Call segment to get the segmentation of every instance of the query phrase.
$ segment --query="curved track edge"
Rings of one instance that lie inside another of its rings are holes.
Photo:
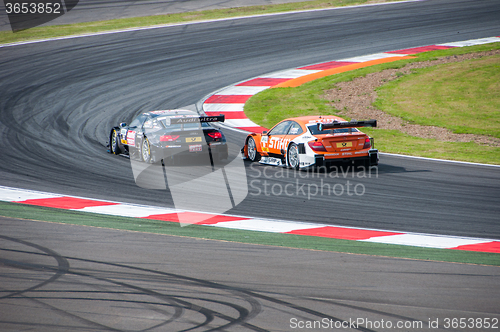
[[[233,84],[210,94],[201,99],[197,104],[198,111],[211,116],[224,114],[226,119],[223,126],[243,132],[256,132],[260,133],[269,129],[256,124],[247,117],[244,111],[245,103],[254,95],[269,88],[288,87],[295,87],[319,78],[343,72],[388,62],[411,58],[412,55],[430,51],[486,44],[500,42],[500,36],[490,37],[440,44],[422,46],[349,58],[330,61],[266,74]],[[450,160],[426,158],[421,159],[450,162]],[[476,165],[500,167],[498,165],[470,163]],[[406,155],[396,155],[401,157],[420,158]]]
[[[188,219],[203,220],[192,224],[230,229],[302,235],[335,239],[408,246],[441,249],[449,249],[490,253],[500,253],[500,241],[494,239],[437,235],[433,234],[417,233],[339,226],[283,220],[258,218],[225,214],[211,214],[202,212],[133,204],[71,196],[0,186],[0,201],[99,214],[123,217],[141,218],[159,221],[177,222]]]

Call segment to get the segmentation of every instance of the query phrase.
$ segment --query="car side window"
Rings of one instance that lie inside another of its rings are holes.
[[[129,127],[141,127],[142,125],[142,124],[147,117],[145,114],[141,114],[132,121],[129,125]]]
[[[268,135],[285,135],[287,134],[289,129],[292,122],[293,121],[286,121],[282,122],[277,125],[269,131]]]
[[[154,131],[159,130],[162,128],[161,125],[157,119],[153,118],[147,118],[143,125],[143,129],[147,131]]]
[[[303,133],[303,130],[301,126],[296,122],[294,121],[293,120],[289,130],[288,131],[288,135],[299,135]]]

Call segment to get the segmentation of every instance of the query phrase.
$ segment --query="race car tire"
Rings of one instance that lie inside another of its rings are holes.
[[[289,167],[293,169],[299,169],[300,161],[299,150],[297,144],[293,143],[292,142],[289,146],[287,154],[287,162]]]
[[[113,128],[110,134],[110,152],[113,154],[118,155],[122,153],[120,146],[119,147],[118,135],[117,131],[114,129]]]
[[[149,141],[145,136],[144,138],[141,145],[141,157],[143,162],[150,163],[151,161],[151,150],[150,146]]]
[[[257,147],[255,141],[251,136],[248,140],[247,145],[247,154],[250,161],[255,162],[259,161],[261,159],[261,155],[260,154],[257,150]]]

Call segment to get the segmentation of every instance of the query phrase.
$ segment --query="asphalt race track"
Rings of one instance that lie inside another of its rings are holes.
[[[441,330],[459,330],[448,328],[446,318],[480,319],[489,318],[489,322],[500,317],[499,306],[498,267],[430,262],[221,242],[66,225],[1,218],[0,299],[0,330],[5,331],[33,330],[40,331],[192,331],[341,331],[437,331],[428,324],[435,321]],[[309,322],[320,321],[323,327],[314,329],[303,329]],[[485,331],[484,329],[470,328],[463,331]]]
[[[262,74],[313,63],[415,46],[498,35],[500,6],[497,1],[426,1],[420,2],[304,13],[180,26],[1,48],[1,145],[0,185],[144,204],[172,206],[168,191],[143,190],[135,185],[129,161],[106,153],[107,136],[110,128],[142,111],[176,108],[196,103],[204,96],[227,85]],[[247,199],[229,212],[234,214],[298,220],[385,229],[480,237],[500,238],[498,198],[500,194],[500,172],[498,168],[423,161],[384,156],[376,176],[361,178],[353,174],[325,180],[332,185],[339,183],[347,189],[349,177],[355,176],[348,184],[366,186],[364,195],[310,195],[299,190],[302,185],[321,185],[321,178],[300,178],[294,195],[265,195],[264,181],[298,183],[294,177],[282,179],[275,175],[278,170],[270,169],[264,175],[258,167],[248,168],[249,193]],[[238,146],[242,146],[245,134],[227,132],[228,139]]]
[[[119,2],[111,0],[79,0],[78,5],[65,14],[55,19],[44,24],[44,26],[53,25],[58,25],[126,18],[170,14],[195,11],[232,8],[237,7],[255,5],[263,5],[299,2],[303,0],[227,0],[223,1],[213,0],[190,0],[186,1],[170,0],[120,0]],[[4,3],[0,3],[0,31],[10,31],[11,27],[6,13],[4,9]]]
[[[140,189],[134,182],[129,160],[106,153],[109,128],[143,111],[176,108],[197,103],[204,96],[227,85],[270,72],[315,63],[404,48],[500,35],[500,3],[496,1],[448,1],[427,1],[232,20],[95,36],[0,48],[0,128],[1,142],[0,185],[149,205],[174,206],[169,191]],[[375,320],[423,320],[440,318],[439,327],[444,328],[444,318],[479,317],[499,317],[498,268],[371,257],[199,240],[1,218],[1,243],[0,322],[2,331],[31,327],[40,330],[144,330],[152,326],[164,331],[177,331],[200,326],[197,330],[258,331],[293,331],[290,319],[315,320],[325,317],[334,321],[363,317]],[[362,177],[350,171],[335,178],[301,176],[289,171],[284,178],[279,168],[247,164],[249,194],[243,202],[228,212],[233,214],[439,234],[500,238],[499,216],[500,168],[383,156],[376,176]],[[363,195],[291,195],[266,194],[264,180],[268,185],[340,183],[363,184]],[[246,135],[226,130],[227,139],[240,147]]]

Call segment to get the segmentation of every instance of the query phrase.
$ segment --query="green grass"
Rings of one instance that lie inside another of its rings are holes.
[[[407,246],[381,244],[288,234],[281,234],[220,228],[208,226],[192,225],[182,227],[177,223],[136,218],[119,217],[89,213],[33,206],[16,203],[0,202],[0,215],[4,217],[50,222],[108,228],[121,230],[143,232],[204,239],[293,248],[369,255],[426,260],[500,266],[500,255],[493,253],[472,252],[456,250],[423,248]]]
[[[287,88],[267,89],[250,98],[246,103],[244,107],[245,114],[254,122],[259,124],[264,127],[269,128],[283,119],[291,117],[296,117],[304,115],[320,115],[332,113],[331,107],[326,104],[324,100],[319,97],[323,92],[323,88],[327,88],[318,82],[315,84],[305,84],[296,88]]]
[[[387,88],[381,89],[384,98],[376,102],[379,108],[416,123],[437,125],[461,132],[485,134],[499,138],[500,118],[499,57],[492,57],[474,61],[437,66],[420,70],[415,74],[403,76],[389,84]],[[244,110],[247,116],[259,125],[269,128],[284,118],[306,115],[338,114],[338,110],[328,105],[329,101],[322,98],[325,91],[333,88],[336,83],[345,81],[389,68],[401,68],[411,62],[432,60],[442,57],[477,52],[500,49],[499,43],[421,53],[414,59],[408,59],[369,67],[326,77],[307,83],[295,88],[279,88],[269,89],[255,95],[246,102]],[[364,130],[374,137],[377,148],[384,152],[463,161],[496,164],[500,164],[500,148],[473,143],[446,142],[409,136],[400,132],[378,129]],[[411,99],[413,105],[421,103],[422,107],[415,110],[411,107],[404,108],[397,103],[400,99],[404,100]],[[446,93],[442,102],[437,101],[436,91]],[[409,86],[416,87],[410,97]],[[436,82],[432,87],[426,88],[432,80]],[[421,96],[421,90],[427,91],[429,95]],[[441,108],[437,109],[436,102]]]
[[[412,123],[423,125],[432,125],[447,128],[456,133],[487,135],[500,138],[500,55],[490,57],[420,69],[416,70],[411,74],[386,84],[378,90],[378,99],[374,106],[391,114],[402,118]]]
[[[245,16],[249,16],[311,9],[327,8],[361,4],[368,2],[368,0],[316,0],[293,3],[273,5],[250,6],[225,9],[208,10],[162,15],[139,17],[82,23],[41,27],[37,27],[14,33],[10,31],[4,31],[0,32],[0,44],[59,37],[71,35],[77,35],[132,28],[199,21]],[[393,0],[383,0],[388,2]]]
[[[364,132],[375,138],[375,147],[381,151],[391,153],[424,157],[431,158],[452,160],[488,164],[495,164],[500,165],[500,147],[495,147],[482,145],[472,142],[443,142],[433,139],[429,139],[414,137],[396,130],[363,128]]]

